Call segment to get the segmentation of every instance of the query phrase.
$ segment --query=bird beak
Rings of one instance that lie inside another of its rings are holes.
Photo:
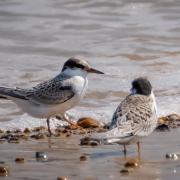
[[[93,68],[89,68],[87,71],[87,72],[92,73],[100,74],[104,74],[104,73],[100,71]]]

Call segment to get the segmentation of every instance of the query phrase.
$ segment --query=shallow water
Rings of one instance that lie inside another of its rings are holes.
[[[86,57],[93,66],[100,70],[104,71],[107,75],[89,75],[89,87],[85,97],[81,104],[68,112],[76,118],[83,116],[92,116],[104,122],[110,121],[112,114],[119,103],[128,92],[130,88],[130,83],[135,77],[142,76],[147,76],[152,82],[157,100],[159,115],[174,113],[180,113],[180,51],[179,47],[180,41],[180,2],[177,0],[116,0],[112,1],[102,0],[98,1],[94,0],[88,1],[77,0],[77,1],[70,0],[66,1],[50,0],[22,1],[23,0],[2,0],[0,4],[0,86],[29,87],[54,76],[59,73],[63,64],[69,57],[78,55]],[[82,179],[94,175],[101,179],[118,179],[120,175],[119,171],[122,165],[119,160],[122,156],[119,150],[119,146],[110,146],[94,148],[80,148],[76,143],[79,140],[75,139],[75,142],[72,140],[66,141],[65,148],[63,141],[56,142],[57,148],[48,149],[47,142],[41,144],[43,149],[50,151],[50,156],[53,158],[60,157],[57,161],[48,162],[45,166],[39,163],[34,164],[33,155],[39,146],[36,142],[31,142],[18,145],[13,145],[5,144],[1,145],[0,156],[9,159],[9,163],[12,164],[12,157],[21,150],[21,152],[31,159],[28,163],[22,166],[12,166],[14,174],[12,172],[13,179],[27,179],[26,169],[32,177],[31,179],[43,178],[51,179],[52,175],[55,179],[59,175],[67,175],[74,179]],[[179,171],[179,162],[172,162],[164,163],[164,154],[168,151],[173,152],[179,149],[179,131],[170,133],[156,134],[149,137],[145,142],[143,153],[144,162],[144,166],[129,176],[123,179],[138,178],[139,174],[147,179],[178,179]],[[0,114],[1,128],[8,129],[17,127],[21,128],[41,125],[46,123],[38,119],[34,119],[23,113],[11,102],[6,101],[0,101]],[[84,152],[89,152],[92,156],[88,162],[78,164],[78,156]],[[41,167],[44,174],[38,172]],[[71,169],[72,174],[66,169]],[[9,152],[5,151],[10,148]],[[134,150],[131,151],[132,155]]]

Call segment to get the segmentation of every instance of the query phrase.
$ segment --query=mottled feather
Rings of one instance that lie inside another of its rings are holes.
[[[139,95],[128,95],[120,104],[116,110],[112,118],[112,123],[111,121],[110,129],[112,129],[118,127],[118,128],[123,130],[127,129],[131,130],[134,135],[143,135],[147,134],[147,136],[154,126],[154,123],[156,123],[156,110],[153,104],[153,100],[151,96]]]
[[[8,89],[7,91],[7,87],[5,92],[0,92],[2,94],[10,96],[15,97],[22,99],[31,101],[32,103],[39,104],[48,104],[46,105],[60,104],[68,100],[73,97],[75,93],[73,88],[73,84],[70,79],[70,76],[69,76],[65,74],[61,74],[56,77],[50,80],[39,84],[31,89],[23,89],[19,88],[13,89],[8,88],[9,90]]]

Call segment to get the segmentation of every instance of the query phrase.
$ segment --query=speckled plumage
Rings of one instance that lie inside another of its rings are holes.
[[[137,142],[138,141],[140,137],[147,136],[152,133],[155,128],[157,124],[157,113],[155,98],[151,87],[149,81],[143,78],[138,78],[137,81],[138,83],[142,81],[144,86],[138,86],[138,88],[142,88],[143,87],[142,91],[138,91],[136,84],[135,87],[137,89],[132,88],[133,93],[129,94],[119,105],[114,113],[110,124],[109,131],[92,136],[93,138],[101,141],[104,143],[109,143],[128,144],[133,141]],[[137,93],[135,92],[145,92],[146,95]],[[133,81],[132,86],[133,86],[135,81]],[[148,90],[150,92],[147,94]]]
[[[122,129],[128,129],[128,132],[132,135],[140,136],[144,136],[148,135],[153,131],[156,126],[157,123],[156,110],[152,96],[138,95],[128,95],[120,104],[116,110],[112,118],[110,129],[117,128],[124,130]]]
[[[33,103],[39,104],[43,104],[52,105],[63,103],[74,96],[76,92],[75,91],[75,86],[69,75],[63,74],[61,73],[56,77],[50,80],[39,84],[31,89],[17,89],[14,91],[22,95],[27,99]]]

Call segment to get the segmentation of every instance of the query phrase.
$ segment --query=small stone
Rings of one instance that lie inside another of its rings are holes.
[[[127,161],[124,166],[127,168],[135,168],[139,166],[139,164],[137,160],[136,159],[132,159],[128,161]]]
[[[180,116],[176,114],[171,114],[167,116],[168,120],[171,121],[180,121]]]
[[[45,131],[46,129],[46,127],[42,126],[41,126],[34,128],[33,131],[36,132]]]
[[[7,130],[6,133],[8,134],[13,133],[9,130]]]
[[[162,117],[161,116],[158,120],[159,125],[163,125],[163,124],[167,125],[171,128],[176,128],[180,127],[180,116],[176,114],[170,114],[170,115]]]
[[[86,138],[82,138],[80,141],[80,145],[89,145],[90,139],[91,141],[90,137],[84,137]]]
[[[85,118],[81,118],[77,121],[77,125],[84,128],[95,128],[100,127],[100,123],[97,121],[89,117],[83,117]]]
[[[9,173],[9,169],[6,167],[0,166],[0,176],[8,176]]]
[[[66,133],[68,133],[68,131],[69,130],[65,129],[61,132],[65,134]]]
[[[157,131],[164,132],[170,131],[170,127],[166,124],[162,124],[156,127],[156,129]]]
[[[71,135],[71,133],[67,133],[66,136],[66,137],[70,137]]]
[[[19,141],[19,138],[15,137],[11,137],[8,139],[8,143],[17,143],[18,145]]]
[[[166,155],[166,159],[177,160],[178,160],[178,155],[174,153],[167,153]]]
[[[36,156],[37,161],[47,161],[48,159],[47,153],[43,152],[36,152],[35,156]]]
[[[81,155],[83,156],[80,156],[80,161],[87,161],[87,157],[85,155]]]
[[[89,137],[84,137],[86,138],[82,138],[80,141],[80,145],[87,145],[96,146],[100,144],[98,141],[94,140]]]
[[[12,132],[15,133],[21,133],[22,131],[20,129],[16,129]]]
[[[68,180],[68,178],[66,177],[58,177],[57,180]]]
[[[45,139],[45,138],[44,134],[40,133],[39,134],[31,135],[30,137],[37,140],[41,139]]]
[[[28,134],[32,132],[29,128],[25,128],[24,131],[24,133]]]
[[[121,169],[120,172],[121,174],[126,175],[130,173],[130,170],[128,169]]]
[[[57,133],[53,135],[56,137],[60,137],[61,135],[61,133],[57,132]]]
[[[20,136],[19,134],[19,138],[26,140],[30,137],[29,136],[25,134],[21,134]]]
[[[98,146],[100,144],[96,141],[90,141],[89,145],[94,146]]]
[[[15,160],[16,163],[24,163],[24,158],[20,157],[17,157]]]
[[[0,130],[0,134],[4,133],[4,132],[1,128]]]

